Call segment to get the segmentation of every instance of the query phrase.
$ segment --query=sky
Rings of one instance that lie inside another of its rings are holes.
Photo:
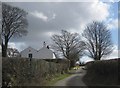
[[[84,30],[85,26],[93,21],[103,21],[108,27],[112,34],[112,39],[114,46],[114,50],[112,54],[107,57],[108,58],[114,58],[118,57],[118,14],[120,11],[118,11],[118,0],[84,0],[84,2],[78,2],[78,0],[71,0],[71,2],[69,2],[66,0],[57,0],[55,0],[59,2],[54,2],[54,0],[43,0],[45,1],[41,0],[41,2],[35,2],[35,0],[27,0],[24,3],[22,0],[19,2],[14,2],[18,0],[4,0],[5,1],[9,4],[13,6],[15,6],[25,10],[27,12],[28,12],[27,18],[29,23],[28,28],[27,27],[28,32],[27,36],[25,36],[18,38],[13,38],[10,40],[9,47],[17,48],[20,52],[21,51],[29,46],[30,46],[38,50],[43,46],[43,42],[45,41],[48,45],[51,45],[52,43],[51,36],[54,34],[58,34],[62,31],[60,30],[67,30],[70,32],[76,32],[80,34],[82,34],[83,30]],[[87,57],[86,56],[82,58],[81,61],[87,61],[92,60]],[[12,1],[13,2],[8,2],[8,1]]]

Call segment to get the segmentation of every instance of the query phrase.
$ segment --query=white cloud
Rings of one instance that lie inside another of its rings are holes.
[[[32,12],[31,14],[36,17],[44,21],[47,21],[48,19],[48,18],[45,14],[41,12],[35,11],[36,12]]]
[[[25,48],[27,48],[25,43],[21,42],[13,43],[15,42],[9,42],[8,45],[9,48],[15,48],[19,50],[20,51],[24,49]]]
[[[56,14],[54,13],[53,12],[51,17],[46,16],[43,12],[35,11],[33,12],[29,13],[33,15],[33,16],[38,18],[46,22],[49,21],[54,20],[56,18]]]
[[[51,36],[56,33],[53,32],[47,32],[42,35],[45,35],[51,37]]]
[[[16,47],[15,43],[10,42],[8,45],[8,48],[16,48]]]
[[[110,4],[108,3],[104,3],[100,1],[96,1],[96,2],[82,3],[80,3],[79,10],[80,11],[82,12],[77,15],[79,15],[78,19],[77,19],[79,24],[79,28],[78,29],[74,28],[69,28],[71,29],[75,29],[75,33],[76,32],[82,33],[86,25],[92,22],[93,21],[105,21],[109,19],[107,19],[110,15],[109,11],[110,7]]]
[[[99,2],[95,2],[91,5],[90,10],[91,14],[89,15],[91,15],[93,20],[96,20],[101,21],[106,20],[106,19],[109,15],[109,11],[110,5],[102,2],[100,0]]]
[[[114,3],[120,1],[120,0],[100,0],[104,2],[109,2]]]
[[[88,57],[89,56],[82,56],[84,57],[80,58],[80,62],[82,63],[86,63],[91,61],[95,61],[93,59]]]
[[[111,18],[108,24],[108,29],[118,29],[118,19],[113,19]]]
[[[118,54],[120,51],[118,50],[118,46],[116,45],[114,45],[114,49],[112,53],[111,54],[104,58],[105,57],[101,58],[104,60],[109,59],[114,59],[119,57],[119,54]]]
[[[54,20],[56,18],[56,14],[54,12],[51,17],[49,17],[48,21]]]
[[[54,12],[52,18],[53,19],[57,18],[56,17],[56,14]]]

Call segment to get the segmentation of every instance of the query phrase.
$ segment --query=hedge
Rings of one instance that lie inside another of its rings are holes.
[[[118,61],[119,63],[118,59],[113,59],[111,60],[105,60],[95,61],[89,62],[86,64],[87,72],[83,79],[86,84],[89,85],[118,85],[119,83],[119,82],[118,78],[120,77],[119,70],[119,65]]]
[[[88,65],[86,65],[88,70],[86,71],[89,73],[95,73],[97,75],[106,75],[117,74],[118,72],[118,60],[114,59],[116,60],[112,59],[114,60],[105,60],[97,61],[93,61],[86,64]]]
[[[30,59],[26,58],[2,58],[2,85],[5,86],[44,86],[44,84],[45,80],[49,80],[51,78],[55,75],[57,74],[61,74],[67,72],[68,70],[69,65],[69,61],[67,60],[57,60],[57,62],[53,60],[49,61],[51,60],[47,61],[39,59],[31,59],[31,62]]]

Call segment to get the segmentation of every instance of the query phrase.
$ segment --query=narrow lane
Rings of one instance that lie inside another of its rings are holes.
[[[56,82],[54,86],[86,86],[84,82],[82,80],[83,76],[85,75],[86,71],[80,68],[81,69],[79,69],[72,73],[73,75],[70,76],[64,79],[59,81],[57,83]]]

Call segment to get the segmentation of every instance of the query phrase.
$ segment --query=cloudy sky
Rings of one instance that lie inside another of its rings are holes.
[[[39,49],[42,47],[43,43],[43,41],[46,41],[47,44],[52,44],[52,41],[50,37],[54,34],[59,33],[62,29],[67,30],[71,32],[77,32],[80,34],[83,32],[85,25],[93,21],[101,21],[105,22],[112,34],[112,39],[115,48],[113,53],[108,57],[111,58],[116,57],[119,55],[117,54],[118,48],[118,3],[117,1],[119,0],[111,0],[104,2],[106,0],[86,0],[86,2],[60,2],[63,0],[58,0],[58,2],[48,2],[48,0],[43,0],[47,2],[37,2],[30,0],[28,1],[33,1],[31,2],[11,2],[7,3],[13,6],[16,6],[20,8],[25,10],[29,14],[27,15],[28,23],[29,23],[28,28],[27,27],[28,32],[27,36],[24,36],[20,38],[12,38],[10,41],[9,46],[17,48],[20,51],[30,46],[38,50]],[[5,0],[8,1],[10,0]],[[14,1],[16,0],[11,0]],[[77,1],[79,0],[75,0]]]

